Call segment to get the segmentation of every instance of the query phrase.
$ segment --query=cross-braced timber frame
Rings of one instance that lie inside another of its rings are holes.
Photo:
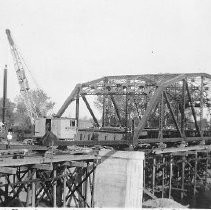
[[[1,158],[0,167],[0,178],[1,182],[0,187],[0,205],[3,206],[16,207],[20,205],[26,207],[48,206],[49,207],[94,207],[94,190],[95,170],[97,166],[99,158],[94,155],[69,155],[55,155],[51,157],[33,156],[25,157],[22,159]]]
[[[77,84],[58,112],[56,117],[61,117],[69,105],[75,100],[76,106],[75,116],[78,123],[79,117],[79,99],[82,98],[93,119],[96,129],[92,132],[97,132],[111,126],[124,128],[124,133],[121,140],[115,140],[107,138],[99,140],[96,138],[91,141],[75,141],[76,144],[112,144],[116,145],[121,144],[127,144],[135,146],[140,144],[162,142],[200,141],[209,139],[211,135],[210,130],[210,109],[210,101],[211,75],[204,73],[189,73],[185,74],[154,74],[110,76],[105,77],[81,84]],[[101,106],[102,116],[100,122],[97,118],[88,100],[88,96],[94,96],[101,97]],[[115,125],[111,125],[111,117],[115,118]],[[153,125],[152,121],[158,121],[157,125]]]
[[[144,165],[144,201],[150,198],[156,199],[157,198],[172,198],[178,202],[191,207],[197,207],[197,197],[199,197],[201,193],[208,189],[208,180],[211,176],[210,172],[211,168],[210,162],[211,158],[211,145],[195,145],[197,146],[184,147],[160,149],[158,148],[154,150],[150,154],[146,154]]]

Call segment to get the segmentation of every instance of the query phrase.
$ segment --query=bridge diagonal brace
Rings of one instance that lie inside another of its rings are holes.
[[[66,200],[73,195],[76,190],[78,190],[78,189],[89,177],[94,171],[96,169],[96,165],[95,167],[92,168],[94,169],[92,169],[88,172],[86,177],[82,179],[80,183],[78,184],[72,189],[70,194],[66,197]]]
[[[118,118],[121,125],[122,126],[121,116],[120,115],[119,110],[113,95],[110,95],[111,100],[113,104]]]
[[[133,144],[136,144],[138,141],[138,137],[140,133],[141,133],[144,128],[152,110],[156,107],[160,97],[163,91],[164,87],[160,86],[162,87],[157,88],[156,92],[155,93],[151,98],[149,102],[149,105],[148,105],[144,115],[138,126],[135,130],[133,141]]]
[[[138,116],[139,120],[141,120],[141,115],[139,111],[137,102],[136,101],[134,97],[134,101],[133,99],[134,103]]]
[[[178,123],[174,114],[173,109],[169,101],[168,97],[166,93],[166,91],[164,91],[164,96],[166,100],[168,108],[169,108],[171,114],[176,127],[179,132],[181,137],[182,137],[182,133],[179,127]]]
[[[192,100],[189,89],[187,81],[185,81],[185,84],[187,92],[188,98],[190,103],[193,116],[195,124],[196,129],[200,137],[201,136],[202,138],[201,134],[197,121],[196,116],[195,109],[194,109]]]
[[[94,121],[97,126],[98,128],[99,126],[99,125],[98,121],[93,112],[85,96],[83,95],[82,94],[82,98],[86,105]]]

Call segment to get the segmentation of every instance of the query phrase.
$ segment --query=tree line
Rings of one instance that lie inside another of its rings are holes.
[[[31,123],[30,118],[27,111],[27,108],[21,95],[18,95],[12,102],[8,97],[6,100],[5,123],[7,128],[12,128],[15,130],[23,130],[28,131],[32,130],[33,126]],[[28,93],[30,94],[35,107],[37,113],[39,117],[46,117],[50,116],[55,104],[51,99],[44,91],[39,89],[40,90],[32,90]],[[2,123],[3,113],[3,98],[0,98],[0,120]]]

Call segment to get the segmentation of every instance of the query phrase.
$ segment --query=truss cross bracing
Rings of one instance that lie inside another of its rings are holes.
[[[109,76],[105,77],[81,84],[78,83],[56,115],[60,118],[70,104],[75,103],[76,111],[75,115],[77,120],[79,120],[79,104],[82,98],[93,120],[95,128],[91,131],[90,129],[79,131],[75,143],[78,144],[85,144],[122,145],[120,144],[132,145],[135,147],[148,143],[150,144],[160,142],[170,143],[175,142],[208,141],[207,137],[211,137],[210,120],[211,75],[204,73],[189,73],[185,74],[153,74],[137,75]],[[101,113],[101,117],[96,118],[96,107],[90,104],[89,99],[94,101]]]
[[[0,206],[16,207],[20,206],[29,207],[46,207],[44,206],[53,207],[94,207],[94,188],[95,170],[99,159],[94,155],[55,155],[51,157],[44,157],[40,155],[26,157],[19,159],[13,159],[10,157],[4,158],[2,156],[0,163],[0,177],[1,181],[0,188]]]

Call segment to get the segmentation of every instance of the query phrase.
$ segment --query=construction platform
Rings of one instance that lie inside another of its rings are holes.
[[[180,147],[162,148],[156,148],[151,150],[139,151],[118,151],[110,149],[93,150],[89,147],[89,152],[84,153],[85,149],[83,148],[77,151],[69,150],[65,152],[60,151],[56,153],[51,149],[46,151],[44,147],[40,148],[39,152],[31,152],[27,153],[25,149],[0,149],[0,205],[6,207],[45,207],[120,207],[152,207],[152,201],[158,202],[156,207],[173,207],[180,204],[185,206],[196,207],[199,197],[210,187],[211,179],[211,145],[181,146]],[[163,201],[168,203],[163,206]],[[34,150],[39,148],[32,147]]]
[[[175,148],[155,149],[146,155],[144,163],[144,199],[143,203],[148,200],[152,198],[156,200],[157,198],[172,199],[184,205],[188,206],[192,208],[206,208],[210,207],[210,201],[206,204],[202,204],[205,206],[196,206],[201,205],[198,200],[201,195],[205,196],[207,190],[210,191],[211,175],[211,145],[196,145],[198,146],[181,147]]]
[[[95,170],[99,160],[99,158],[96,153],[88,154],[84,154],[80,152],[72,152],[72,154],[54,154],[53,150],[41,154],[33,152],[27,155],[26,150],[8,149],[10,150],[1,150],[0,163],[0,206],[17,207],[19,206],[30,207],[46,206],[51,207],[94,207],[93,197],[94,195],[94,190]]]

